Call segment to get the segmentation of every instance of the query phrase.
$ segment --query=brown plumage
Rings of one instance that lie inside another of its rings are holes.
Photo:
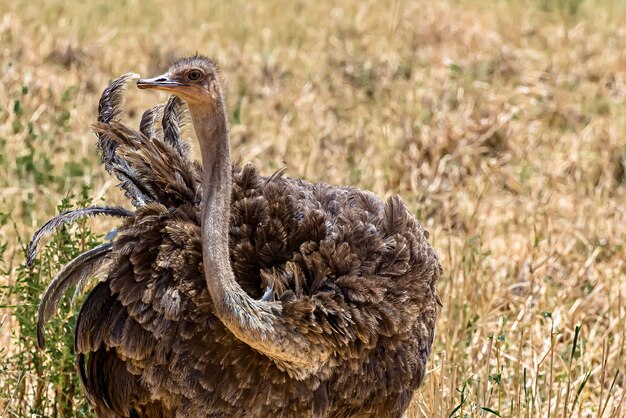
[[[42,300],[40,323],[46,321],[63,291],[88,274],[102,278],[87,296],[77,320],[75,344],[79,374],[89,401],[101,417],[244,417],[400,417],[423,378],[434,335],[438,301],[435,285],[442,269],[423,229],[396,196],[384,202],[370,192],[284,177],[281,172],[266,178],[253,165],[231,166],[224,103],[214,64],[203,57],[193,57],[178,62],[163,76],[138,82],[139,87],[165,89],[175,94],[166,104],[145,112],[139,132],[124,126],[119,120],[124,85],[132,74],[114,80],[102,95],[96,132],[104,166],[119,182],[136,209],[133,213],[115,208],[85,213],[124,217],[111,242],[74,261],[56,277]],[[187,103],[202,151],[202,165],[190,160],[187,146],[180,138],[182,100]],[[39,233],[28,259],[33,258]]]

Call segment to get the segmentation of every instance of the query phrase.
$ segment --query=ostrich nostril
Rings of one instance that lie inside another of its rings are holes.
[[[163,82],[167,81],[167,79],[163,77],[156,79],[155,82]]]

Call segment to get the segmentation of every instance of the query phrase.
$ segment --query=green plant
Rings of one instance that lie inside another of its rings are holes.
[[[93,233],[84,220],[78,220],[76,224],[59,228],[32,267],[22,264],[17,267],[15,283],[0,287],[0,300],[10,301],[1,308],[10,310],[16,322],[10,334],[14,344],[13,351],[2,364],[3,378],[0,384],[0,392],[6,403],[2,416],[83,417],[92,415],[82,393],[74,365],[73,343],[75,315],[80,304],[72,305],[69,297],[61,300],[57,313],[45,327],[47,345],[44,350],[39,350],[36,344],[37,309],[41,295],[52,278],[63,265],[82,252],[96,245],[100,237]],[[59,212],[75,206],[84,207],[90,203],[89,187],[83,186],[79,196],[65,197],[57,208]],[[0,255],[6,250],[6,245],[0,244]],[[6,215],[2,218],[5,223],[10,219]]]

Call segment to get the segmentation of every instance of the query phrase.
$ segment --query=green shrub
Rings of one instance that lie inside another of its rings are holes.
[[[1,366],[0,394],[6,403],[4,411],[0,411],[0,416],[68,417],[78,417],[93,416],[83,395],[75,368],[74,343],[74,323],[80,304],[71,305],[71,296],[61,299],[57,312],[45,327],[46,348],[40,351],[37,346],[37,310],[41,296],[47,285],[62,266],[82,252],[96,245],[101,238],[91,231],[85,220],[79,220],[75,224],[59,228],[42,251],[32,267],[27,267],[24,262],[17,267],[16,281],[0,288],[0,300],[9,302],[1,308],[11,311],[15,321],[11,330],[12,350]],[[78,197],[72,195],[64,199],[58,207],[59,212],[75,207],[84,207],[90,203],[89,188],[85,186]],[[6,251],[6,245],[0,244],[0,256]],[[0,219],[7,223],[10,218],[6,215]],[[6,348],[1,350],[0,355],[7,356]],[[9,276],[9,271],[0,271],[2,275]],[[24,260],[26,247],[22,245],[24,253]],[[6,269],[11,267],[1,266]]]

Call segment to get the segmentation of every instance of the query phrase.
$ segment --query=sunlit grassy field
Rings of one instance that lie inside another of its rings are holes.
[[[32,323],[39,294],[62,260],[98,240],[115,222],[82,223],[54,238],[44,260],[34,272],[23,267],[23,247],[36,227],[59,211],[58,204],[102,203],[130,206],[98,161],[90,125],[95,119],[99,94],[112,78],[129,71],[156,76],[175,57],[201,52],[218,60],[226,87],[234,158],[254,162],[265,174],[285,165],[290,176],[361,187],[381,195],[400,194],[429,230],[445,270],[438,287],[444,304],[437,326],[437,337],[426,380],[415,397],[407,417],[624,417],[626,413],[626,303],[626,1],[618,0],[377,1],[242,1],[152,2],[128,1],[86,2],[0,0],[0,358],[0,416],[83,416],[89,413],[72,376],[70,302],[53,327],[60,335],[45,354],[36,352]],[[129,89],[126,119],[136,125],[143,110],[166,97]]]

